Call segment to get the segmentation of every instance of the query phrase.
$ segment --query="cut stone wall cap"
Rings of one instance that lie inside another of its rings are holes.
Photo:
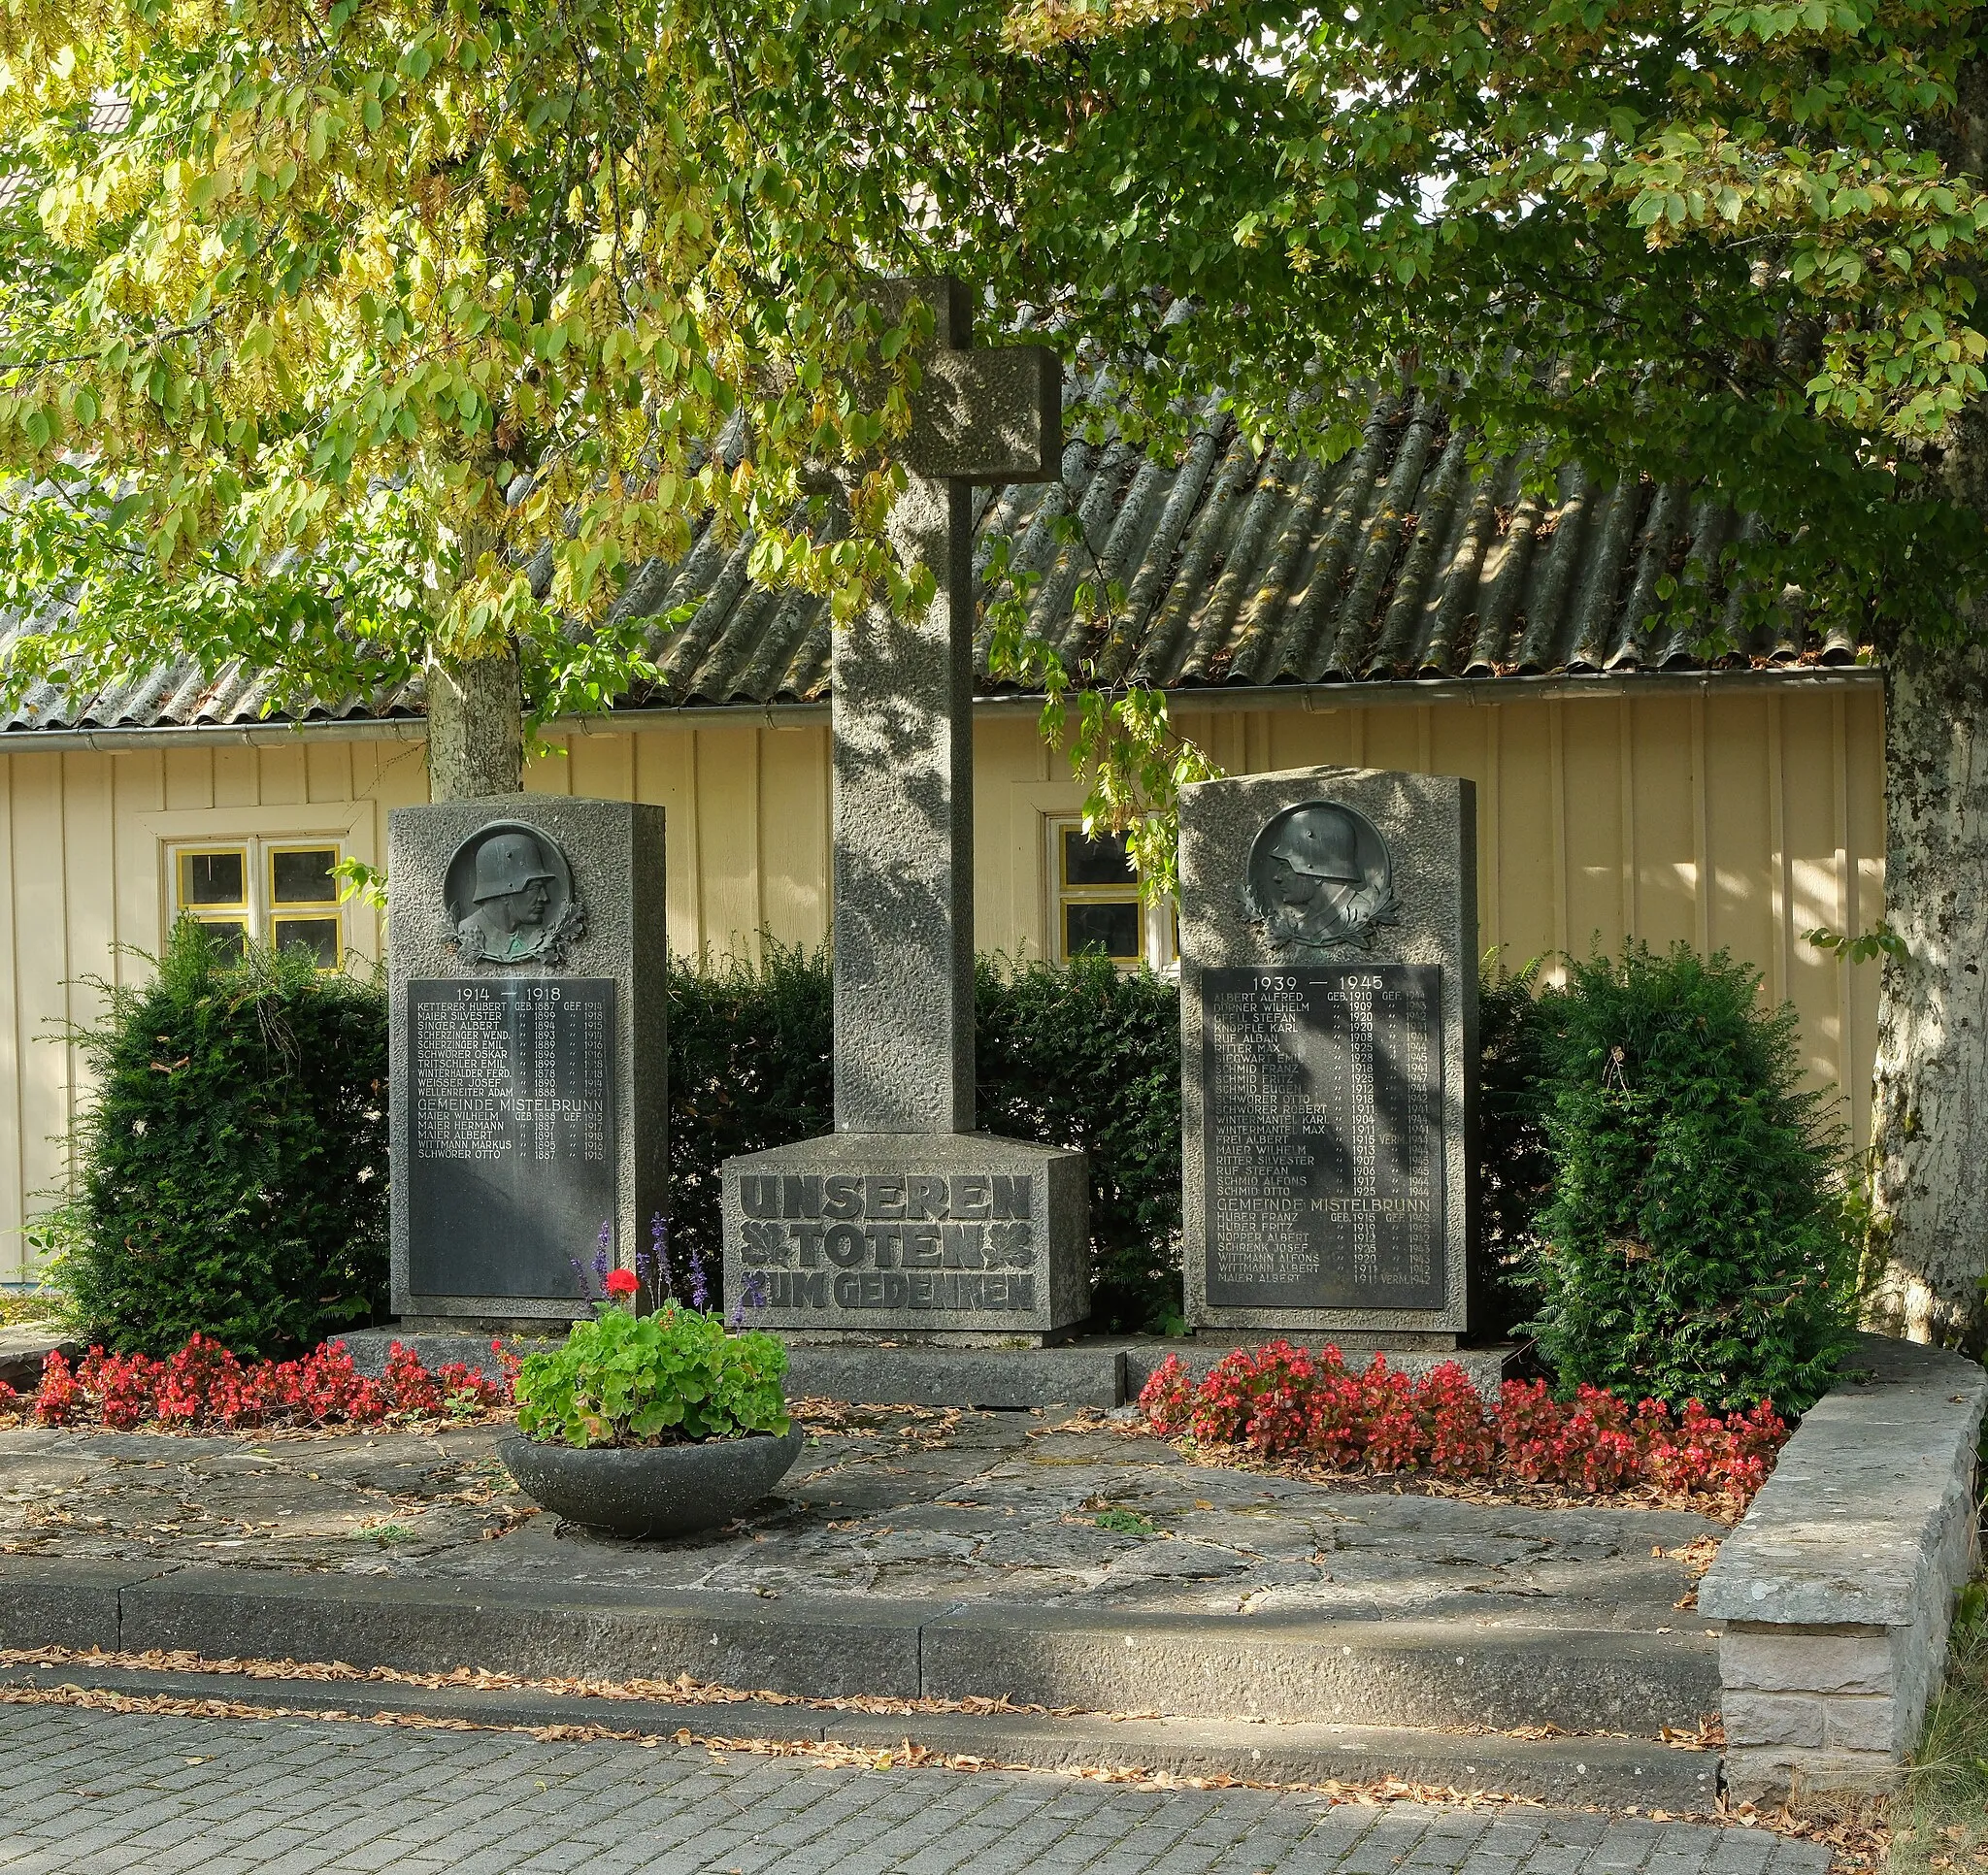
[[[1964,1357],[1884,1337],[1861,1334],[1843,1364],[1844,1378],[1808,1413],[1736,1532],[1723,1545],[1699,1589],[1699,1609],[1709,1618],[1756,1624],[1894,1628],[1910,1626],[1930,1593],[1956,1517],[1965,1517],[1984,1406],[1988,1406],[1988,1372]]]

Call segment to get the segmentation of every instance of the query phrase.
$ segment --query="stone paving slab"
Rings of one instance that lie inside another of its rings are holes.
[[[1546,1509],[1295,1479],[1197,1463],[1101,1416],[905,1411],[871,1413],[824,1408],[802,1462],[768,1504],[723,1531],[649,1544],[595,1536],[531,1511],[494,1458],[498,1428],[256,1440],[28,1430],[0,1436],[0,1644],[330,1661],[432,1673],[468,1665],[532,1677],[675,1678],[812,1697],[985,1698],[1088,1712],[1427,1727],[1553,1728],[1656,1739],[1669,1727],[1690,1732],[1718,1705],[1716,1637],[1684,1600],[1713,1524],[1691,1513],[1621,1508]]]
[[[0,1709],[0,1868],[20,1875],[118,1875],[198,1869],[205,1875],[338,1875],[391,1868],[398,1875],[1018,1875],[1038,1869],[1060,1875],[1827,1875],[1827,1849],[1753,1830],[1524,1808],[1336,1803],[1314,1794],[1250,1790],[1160,1790],[1025,1773],[840,1767],[682,1748],[539,1741],[513,1733],[416,1730],[308,1720],[191,1720],[17,1705]]]
[[[1675,1606],[1695,1580],[1687,1546],[1724,1531],[1697,1513],[1635,1508],[1540,1509],[1295,1479],[1185,1462],[1166,1444],[1109,1421],[1026,1413],[877,1411],[812,1433],[798,1464],[766,1505],[722,1531],[654,1543],[598,1536],[533,1512],[494,1456],[502,1426],[303,1438],[203,1437],[30,1429],[0,1433],[0,1555],[385,1576],[453,1577],[728,1592],[780,1597],[994,1601],[1127,1612],[1300,1614],[1333,1620],[1452,1619],[1477,1627],[1702,1633],[1706,1624]]]

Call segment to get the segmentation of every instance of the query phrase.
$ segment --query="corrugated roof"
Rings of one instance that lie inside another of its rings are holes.
[[[1214,405],[1177,464],[1153,459],[1113,436],[1097,382],[1072,374],[1065,392],[1072,431],[1098,417],[1103,439],[1071,441],[1058,481],[977,493],[977,568],[985,569],[998,538],[1011,542],[1011,564],[1042,575],[1031,598],[1032,625],[1070,661],[1091,660],[1101,681],[1136,680],[1169,689],[1701,669],[1692,641],[1709,618],[1657,623],[1660,580],[1680,579],[1731,625],[1740,609],[1718,576],[1722,548],[1741,521],[1687,483],[1660,484],[1568,467],[1549,499],[1527,491],[1523,457],[1473,461],[1469,439],[1429,396],[1377,397],[1358,445],[1334,466],[1255,453]],[[680,563],[646,565],[616,604],[617,617],[661,619],[686,605],[696,609],[676,632],[657,626],[660,686],[625,700],[634,707],[812,704],[828,696],[831,628],[824,601],[752,585],[746,574],[751,540],[725,543],[705,532]],[[84,700],[45,688],[0,721],[3,729],[235,725],[264,720],[265,685],[234,668],[213,680],[180,668]],[[1817,637],[1792,594],[1720,669],[1856,663],[1861,647],[1842,632]],[[420,713],[418,683],[381,696],[325,702],[307,716],[347,720]],[[1084,579],[1120,585],[1125,604],[1102,630],[1075,613],[1075,592]],[[983,618],[976,648],[980,691],[999,693],[986,669],[989,629]],[[0,656],[31,620],[0,620]],[[1082,547],[1065,543],[1064,515],[1081,522]]]

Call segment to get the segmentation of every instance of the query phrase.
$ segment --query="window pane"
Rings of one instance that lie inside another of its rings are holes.
[[[246,854],[241,848],[216,852],[187,852],[180,854],[180,902],[183,906],[219,905],[247,905],[246,877]]]
[[[312,953],[320,969],[336,970],[340,963],[340,920],[336,917],[302,918],[282,917],[273,920],[273,940],[279,950],[302,948]]]
[[[1136,961],[1140,955],[1140,912],[1136,901],[1114,904],[1068,904],[1065,907],[1065,955],[1072,958],[1086,950],[1101,951],[1111,958]]]
[[[229,961],[239,961],[246,953],[248,938],[248,926],[243,920],[203,918],[199,920],[216,955]]]
[[[294,850],[279,850],[272,854],[272,897],[274,904],[336,904],[338,897],[338,881],[330,874],[339,858],[336,847]]]
[[[1137,883],[1137,874],[1127,851],[1127,835],[1108,832],[1089,838],[1078,829],[1064,829],[1062,835],[1064,880],[1067,885],[1117,885]]]

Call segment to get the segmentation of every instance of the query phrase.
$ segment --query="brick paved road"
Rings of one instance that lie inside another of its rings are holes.
[[[742,1756],[715,1762],[704,1748],[646,1750],[622,1743],[547,1744],[516,1734],[388,1728],[360,1724],[192,1720],[15,1705],[0,1708],[0,1871],[101,1875],[295,1875],[391,1869],[397,1875],[511,1875],[515,1872],[685,1875],[1824,1875],[1828,1852],[1760,1832],[1512,1811],[1500,1816],[1400,1805],[1384,1810],[1259,1792],[1154,1792],[1030,1774],[849,1770]]]

